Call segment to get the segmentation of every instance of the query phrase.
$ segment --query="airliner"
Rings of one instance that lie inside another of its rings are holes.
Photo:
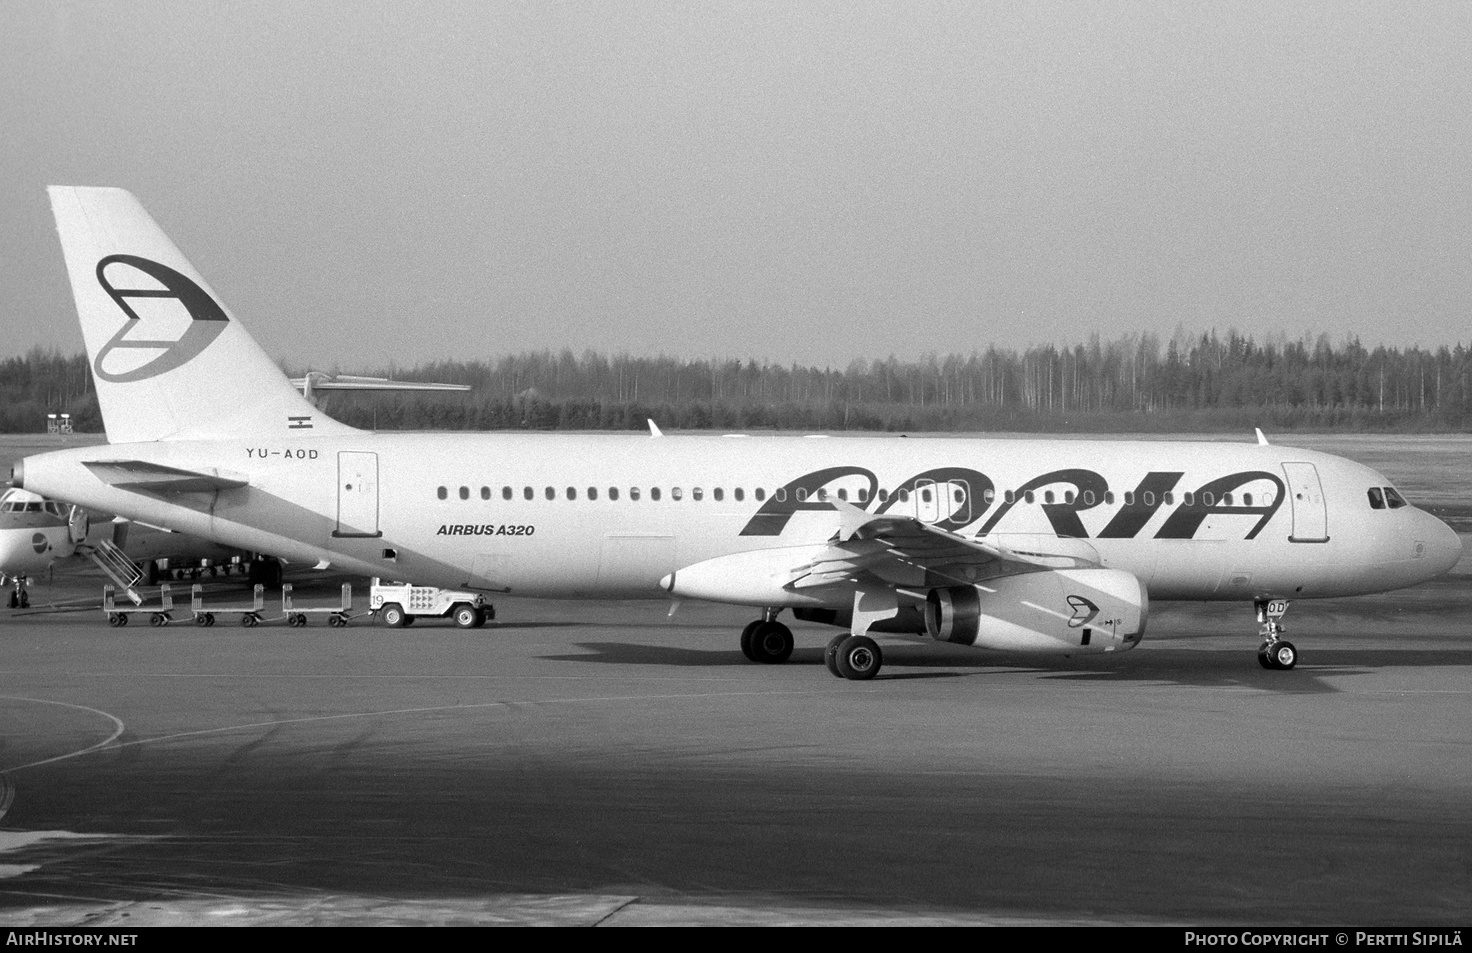
[[[272,553],[292,562],[431,585],[540,597],[705,600],[754,608],[739,644],[753,663],[787,661],[795,641],[781,614],[840,628],[823,653],[829,672],[853,680],[873,679],[883,664],[878,634],[919,636],[986,649],[1070,656],[1128,650],[1143,638],[1151,599],[1234,601],[1254,608],[1260,666],[1293,670],[1300,656],[1281,625],[1289,601],[1380,592],[1421,583],[1447,571],[1461,556],[1461,543],[1450,527],[1407,502],[1386,477],[1353,461],[1258,440],[1252,443],[806,436],[650,435],[379,433],[345,427],[303,399],[132,195],[116,188],[51,187],[50,196],[110,444],[28,456],[13,469],[14,486],[242,549]],[[222,391],[253,395],[201,416],[197,397]]]

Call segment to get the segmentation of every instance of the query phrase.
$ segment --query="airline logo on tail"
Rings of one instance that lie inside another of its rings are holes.
[[[108,342],[100,349],[92,368],[100,379],[116,383],[128,383],[148,379],[179,367],[198,355],[223,332],[229,321],[220,305],[193,280],[163,264],[133,255],[114,254],[100,259],[95,270],[100,285],[120,308],[126,319]]]

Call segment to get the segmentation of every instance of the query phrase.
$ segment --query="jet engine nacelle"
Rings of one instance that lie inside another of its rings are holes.
[[[932,589],[926,597],[925,618],[927,633],[936,640],[1001,650],[1068,654],[1106,652],[1132,648],[1142,638],[1148,613],[1148,594],[1143,584],[1132,574],[1118,570],[1092,568],[1039,571],[990,579],[983,585]]]

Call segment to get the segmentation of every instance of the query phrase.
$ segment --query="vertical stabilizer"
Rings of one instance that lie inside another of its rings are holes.
[[[293,436],[350,432],[351,428],[332,420],[303,398],[237,321],[131,193],[120,189],[52,186],[49,192],[109,442]]]

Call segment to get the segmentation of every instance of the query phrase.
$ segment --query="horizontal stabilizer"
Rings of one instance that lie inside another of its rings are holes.
[[[361,391],[384,392],[391,391],[408,392],[467,392],[472,389],[469,385],[434,382],[406,381],[356,375],[330,375],[320,372],[310,372],[303,377],[290,379],[290,383],[309,398],[316,391]]]
[[[181,469],[143,461],[98,461],[83,464],[101,481],[116,488],[130,491],[161,494],[211,492],[248,486],[249,481],[245,476],[216,468],[209,468],[198,471]]]

